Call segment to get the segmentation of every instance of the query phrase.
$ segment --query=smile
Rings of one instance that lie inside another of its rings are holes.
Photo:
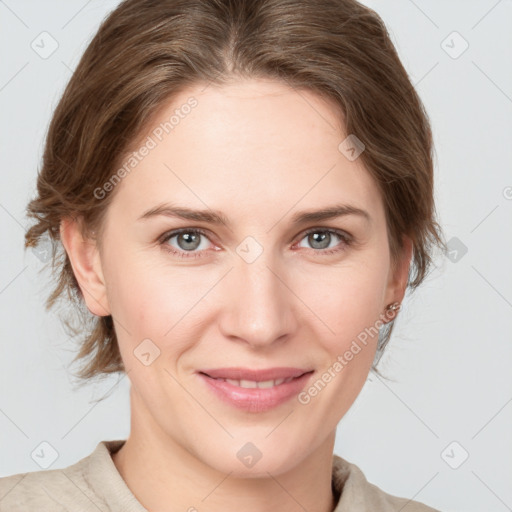
[[[224,381],[234,386],[235,386],[247,389],[255,388],[259,388],[261,389],[274,387],[292,381],[295,377],[290,377],[288,378],[282,378],[274,380],[258,381],[245,380],[223,379],[214,379]]]
[[[289,401],[300,393],[306,386],[315,371],[310,371],[297,376],[281,377],[276,379],[256,380],[221,378],[212,377],[204,373],[197,374],[206,387],[208,393],[222,402],[238,409],[253,413],[259,413],[271,410]]]

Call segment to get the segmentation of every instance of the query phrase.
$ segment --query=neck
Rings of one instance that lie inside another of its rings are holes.
[[[149,512],[203,512],[220,512],[245,510],[243,512],[273,512],[280,509],[289,512],[332,512],[336,505],[331,486],[332,470],[332,456],[334,445],[335,432],[321,445],[307,455],[298,465],[278,474],[265,471],[259,477],[239,475],[234,471],[227,473],[219,471],[180,444],[172,437],[147,420],[147,415],[135,414],[132,406],[131,429],[130,436],[118,452],[112,455],[113,462],[132,493]]]

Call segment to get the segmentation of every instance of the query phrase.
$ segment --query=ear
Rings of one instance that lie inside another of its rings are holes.
[[[88,309],[93,314],[97,316],[107,316],[111,314],[107,298],[105,281],[103,275],[99,250],[95,241],[90,238],[85,238],[81,230],[81,224],[79,220],[69,218],[61,219],[60,228],[60,238],[69,258],[75,276],[81,290]]]
[[[392,267],[390,271],[389,279],[386,294],[386,301],[385,306],[395,302],[401,303],[404,297],[406,291],[413,252],[413,245],[412,240],[408,237],[404,236],[402,240],[402,248],[399,258]]]

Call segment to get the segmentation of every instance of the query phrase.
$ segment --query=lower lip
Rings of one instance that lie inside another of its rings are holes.
[[[269,388],[244,388],[233,385],[225,381],[212,378],[204,374],[198,374],[201,378],[216,395],[219,398],[237,408],[250,412],[264,412],[280,405],[286,402],[297,395],[302,391],[313,372],[309,372],[288,382]]]

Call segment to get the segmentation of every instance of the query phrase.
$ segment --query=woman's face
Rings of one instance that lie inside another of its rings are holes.
[[[335,108],[310,92],[298,92],[274,81],[240,81],[221,88],[199,85],[183,91],[157,115],[148,136],[138,148],[140,160],[119,182],[104,223],[103,243],[97,268],[105,286],[104,306],[113,316],[121,354],[132,385],[132,414],[139,429],[163,443],[177,445],[207,465],[220,471],[254,475],[284,472],[318,450],[332,451],[336,426],[359,394],[373,361],[377,343],[376,328],[380,327],[386,305],[402,298],[407,265],[392,273],[383,203],[373,179],[346,147],[338,148],[348,135],[340,132]],[[230,368],[256,370],[290,367],[308,375],[281,387],[268,382],[257,389],[245,389],[268,376],[240,375],[243,383],[217,381],[199,372]],[[340,207],[341,215],[299,219],[306,214]],[[204,212],[188,219],[173,214],[171,209]],[[85,293],[90,311],[98,310],[98,302]],[[99,284],[91,294],[101,297]]]

